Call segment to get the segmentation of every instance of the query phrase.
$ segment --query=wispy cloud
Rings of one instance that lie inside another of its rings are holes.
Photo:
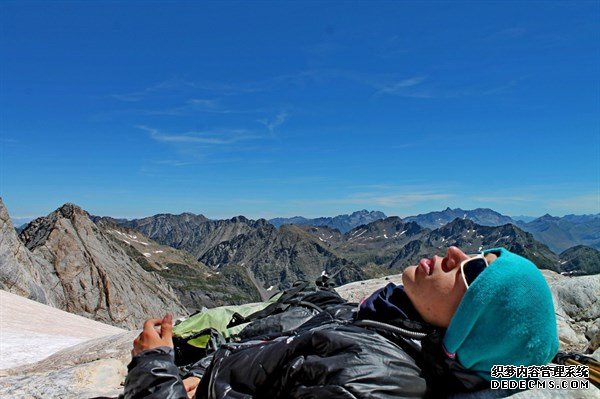
[[[147,132],[153,140],[160,142],[182,144],[200,144],[216,146],[232,144],[242,141],[262,138],[256,135],[247,130],[242,129],[218,130],[211,132],[194,132],[194,131],[178,134],[171,134],[162,132],[157,129],[142,125],[136,127]]]
[[[259,119],[258,122],[259,122],[265,126],[271,134],[274,134],[275,130],[285,122],[288,118],[289,115],[287,111],[282,111],[276,114],[273,118],[267,119]]]
[[[390,82],[381,84],[381,87],[377,90],[375,94],[407,94],[406,89],[416,86],[422,83],[426,78],[423,76],[415,77],[394,82]]]
[[[154,93],[170,90],[179,90],[185,88],[192,88],[196,85],[193,81],[189,81],[177,78],[171,78],[137,91],[110,95],[111,97],[124,102],[137,102],[142,100]]]
[[[216,93],[222,95],[227,95],[265,91],[265,82],[255,81],[235,83],[208,81],[187,80],[179,78],[172,78],[139,90],[123,93],[111,94],[110,97],[125,102],[138,102],[143,100],[154,94],[169,91],[173,91],[198,90],[204,92]]]
[[[176,107],[172,107],[164,109],[147,110],[143,111],[143,114],[148,115],[168,115],[177,116],[196,113],[216,113],[225,114],[234,113],[234,111],[223,107],[217,99],[192,98],[188,100],[182,105]]]
[[[178,167],[191,165],[195,162],[177,160],[175,159],[167,159],[169,160],[164,160],[154,161],[155,164],[161,165],[165,165]]]

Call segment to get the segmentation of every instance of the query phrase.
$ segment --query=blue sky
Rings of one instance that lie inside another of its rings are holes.
[[[600,2],[424,2],[4,2],[0,3],[0,194],[14,219],[47,214],[65,202],[74,202],[93,214],[129,217],[188,211],[219,219],[241,214],[251,217],[335,215],[365,208],[403,216],[450,207],[489,207],[508,215],[600,213]]]

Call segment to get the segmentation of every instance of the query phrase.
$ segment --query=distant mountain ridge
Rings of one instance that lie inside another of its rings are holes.
[[[556,253],[560,253],[572,247],[579,245],[585,245],[596,249],[600,249],[600,214],[590,215],[567,215],[563,217],[556,217],[546,214],[528,223],[520,222],[516,222],[517,226],[533,234],[536,239],[546,244]]]
[[[452,209],[449,207],[442,211],[436,211],[404,218],[405,221],[413,221],[424,227],[431,229],[436,229],[458,218],[467,219],[471,220],[476,223],[483,226],[498,226],[510,223],[515,223],[514,219],[487,208],[479,208],[472,210],[464,210],[460,208]]]
[[[377,211],[368,211],[364,209],[350,214],[339,215],[334,217],[321,217],[312,219],[308,219],[300,216],[289,218],[278,218],[270,219],[269,222],[278,228],[285,224],[305,225],[314,226],[326,226],[330,228],[339,230],[340,232],[345,233],[357,226],[370,223],[374,221],[386,218],[386,216],[383,212]]]

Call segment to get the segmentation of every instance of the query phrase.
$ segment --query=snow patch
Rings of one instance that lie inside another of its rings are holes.
[[[272,284],[269,288],[268,287],[266,291],[269,291],[273,290],[274,286]]]
[[[150,257],[151,255],[151,253],[144,253],[142,254],[146,257]]]

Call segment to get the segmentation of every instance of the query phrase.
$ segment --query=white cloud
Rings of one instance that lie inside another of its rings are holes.
[[[209,132],[188,132],[180,134],[170,134],[161,132],[157,129],[142,125],[136,127],[149,133],[150,137],[156,141],[170,143],[188,143],[195,144],[216,145],[214,146],[232,144],[246,140],[258,139],[261,136],[253,135],[248,131],[243,129],[234,129]]]
[[[266,126],[270,133],[273,134],[277,128],[283,124],[287,119],[289,115],[286,111],[280,111],[274,118],[270,119],[260,119],[259,122]]]
[[[416,86],[422,83],[425,79],[425,77],[412,77],[414,78],[405,79],[400,81],[381,84],[379,88],[375,94],[408,94],[405,89]]]

